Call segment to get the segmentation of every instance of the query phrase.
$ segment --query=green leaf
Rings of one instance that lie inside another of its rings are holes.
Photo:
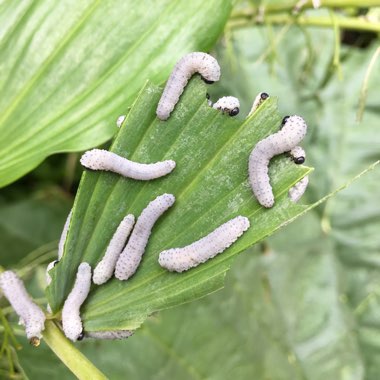
[[[231,9],[231,1],[199,0],[188,2],[166,0],[137,2],[130,0],[79,1],[44,2],[36,0],[28,0],[20,2],[1,2],[0,7],[0,115],[0,186],[5,186],[35,167],[47,156],[57,152],[83,150],[97,145],[109,139],[116,132],[115,119],[126,109],[148,77],[157,83],[163,82],[176,61],[187,52],[198,50],[207,51],[212,47],[222,30]]]
[[[135,275],[126,282],[113,279],[104,285],[93,288],[82,310],[85,329],[89,331],[107,329],[136,328],[153,312],[201,297],[222,287],[225,273],[229,268],[234,256],[270,234],[293,217],[304,211],[306,207],[294,204],[288,199],[287,190],[312,169],[296,166],[287,156],[279,157],[271,163],[270,174],[277,205],[271,209],[263,209],[254,198],[247,177],[247,166],[248,156],[256,143],[269,134],[278,130],[282,119],[276,108],[276,101],[273,97],[266,101],[254,115],[243,121],[231,118],[208,106],[206,99],[206,85],[198,78],[194,78],[187,87],[168,122],[160,122],[154,114],[162,90],[148,82],[127,117],[110,150],[137,162],[154,162],[172,158],[177,164],[175,171],[167,176],[153,181],[145,182],[127,179],[110,172],[88,172],[84,173],[74,205],[73,217],[62,261],[53,270],[53,281],[48,290],[49,302],[54,312],[59,311],[72,286],[79,263],[86,260],[94,267],[103,255],[106,247],[121,219],[128,213],[138,216],[148,203],[158,195],[172,192],[176,197],[176,204],[156,223],[141,265]],[[252,226],[240,239],[221,255],[198,267],[183,274],[169,273],[158,265],[157,258],[160,251],[168,248],[186,245],[202,237],[223,223],[238,215],[248,216]]]
[[[268,244],[275,253],[270,264],[274,271],[270,284],[271,289],[277,288],[277,319],[286,316],[286,321],[296,324],[296,328],[286,327],[286,334],[278,342],[283,355],[287,355],[286,343],[299,340],[299,330],[309,334],[309,344],[298,347],[298,359],[301,366],[307,370],[307,379],[335,378],[354,379],[379,379],[380,367],[378,363],[380,320],[379,294],[380,284],[379,258],[380,226],[378,193],[380,177],[379,166],[334,198],[313,213],[316,220],[311,227],[310,218],[300,220],[269,239]],[[233,33],[234,47],[235,73],[231,67],[224,49],[218,57],[225,80],[218,92],[237,94],[244,101],[256,92],[264,90],[279,97],[280,108],[286,113],[297,112],[304,116],[310,128],[303,145],[308,155],[307,162],[315,167],[306,196],[310,200],[318,199],[380,159],[379,136],[378,89],[380,85],[380,70],[373,70],[368,89],[368,98],[362,123],[355,122],[360,91],[367,67],[378,44],[378,39],[367,49],[342,46],[342,69],[344,80],[339,80],[331,67],[334,43],[333,31],[314,28],[303,29],[291,28],[272,53],[276,59],[271,67],[273,75],[268,76],[268,63],[259,63],[259,59],[268,49],[263,28],[250,28]],[[297,279],[311,265],[316,272],[301,282]],[[256,309],[261,311],[267,306],[267,299],[256,300]],[[302,292],[294,308],[294,283]],[[315,229],[315,238],[302,238],[310,228]],[[257,359],[260,363],[271,358],[265,349],[264,358]],[[234,80],[237,71],[245,80]],[[275,36],[280,35],[281,28],[275,28]],[[319,330],[313,327],[319,319]],[[314,304],[319,305],[318,310],[311,309]],[[324,319],[317,317],[324,312]],[[295,378],[285,375],[279,378]],[[280,276],[282,283],[277,286]],[[275,324],[279,323],[274,315]]]
[[[70,206],[68,200],[60,192],[49,191],[34,194],[27,199],[20,201],[15,201],[10,204],[0,207],[0,265],[5,267],[9,266],[13,266],[28,253],[36,249],[45,245],[51,249],[57,249],[58,238]]]

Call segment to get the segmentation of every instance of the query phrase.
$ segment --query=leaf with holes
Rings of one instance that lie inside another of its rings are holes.
[[[113,0],[55,1],[24,0],[20,1],[1,1],[0,9],[0,187],[10,183],[35,167],[47,156],[57,152],[83,150],[97,145],[109,139],[116,131],[115,120],[131,103],[148,77],[157,83],[163,82],[176,61],[186,53],[196,50],[206,51],[211,48],[222,31],[231,8],[231,0],[197,0],[186,2],[168,0],[154,1]]]
[[[155,112],[162,90],[150,83],[144,87],[125,120],[110,150],[129,159],[139,162],[148,163],[170,159],[175,160],[177,165],[172,173],[156,180],[145,182],[124,178],[114,173],[86,171],[83,175],[74,205],[73,216],[62,261],[50,272],[54,280],[48,289],[49,302],[54,312],[59,312],[72,286],[79,263],[86,260],[93,268],[100,261],[111,238],[118,225],[125,215],[131,213],[138,217],[147,204],[157,196],[164,193],[172,193],[177,198],[174,206],[165,213],[155,225],[141,264],[134,276],[127,281],[120,281],[114,278],[104,285],[93,287],[88,298],[82,308],[83,327],[88,331],[115,329],[135,329],[153,312],[196,299],[223,287],[224,276],[236,255],[272,233],[291,219],[305,211],[308,207],[292,203],[288,197],[288,189],[312,170],[295,164],[285,155],[275,158],[270,164],[270,175],[276,201],[272,210],[261,207],[253,196],[247,177],[247,161],[253,146],[260,140],[279,129],[282,117],[278,114],[276,99],[270,98],[251,116],[244,120],[232,118],[208,106],[206,98],[206,85],[197,77],[191,80],[170,118],[165,122],[157,120]],[[204,236],[238,214],[250,218],[251,228],[226,251],[198,267],[181,274],[168,272],[160,267],[157,261],[159,253],[165,249],[187,245]]]

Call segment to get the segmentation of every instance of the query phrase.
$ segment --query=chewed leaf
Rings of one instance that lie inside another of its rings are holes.
[[[135,274],[127,281],[120,281],[114,278],[104,285],[92,287],[90,294],[81,310],[85,331],[135,329],[153,312],[199,298],[222,287],[225,274],[236,255],[272,233],[278,228],[305,210],[305,206],[293,204],[288,197],[288,189],[312,170],[295,164],[285,154],[271,161],[270,175],[275,197],[275,206],[269,210],[261,207],[254,197],[248,182],[248,156],[257,142],[280,128],[282,118],[278,112],[275,98],[268,98],[256,112],[244,121],[232,118],[209,106],[206,97],[206,86],[198,76],[190,81],[168,121],[160,121],[156,116],[156,108],[163,90],[149,83],[144,87],[125,120],[110,150],[133,161],[148,163],[166,160],[175,160],[176,169],[167,176],[146,182],[128,179],[114,173],[86,171],[83,175],[73,209],[73,215],[62,261],[50,272],[53,280],[47,291],[50,304],[54,312],[59,312],[73,284],[79,262],[86,261],[94,268],[101,259],[112,236],[122,219],[129,213],[138,217],[147,204],[159,195],[166,193],[173,194],[177,201],[159,220],[155,225],[140,266]],[[251,227],[229,248],[218,256],[199,266],[181,274],[169,272],[158,265],[158,256],[161,251],[190,244],[206,235],[222,224],[239,215],[248,217]]]

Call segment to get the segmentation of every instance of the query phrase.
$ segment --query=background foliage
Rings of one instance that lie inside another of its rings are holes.
[[[151,317],[131,339],[118,342],[84,342],[77,346],[112,379],[124,378],[245,379],[254,377],[261,379],[378,379],[380,375],[378,358],[380,327],[379,293],[380,285],[379,251],[380,205],[378,201],[379,170],[375,169],[346,190],[284,229],[271,238],[241,255],[232,266],[224,289],[199,301],[161,312]],[[370,59],[380,44],[377,35],[341,33],[339,40],[347,43],[337,44],[337,36],[332,27],[326,29],[292,26],[253,25],[250,20],[243,29],[232,28],[233,14],[224,34],[215,47],[215,53],[222,66],[222,80],[209,89],[213,99],[225,95],[237,96],[242,104],[240,117],[245,117],[255,95],[262,90],[279,97],[279,107],[282,114],[302,114],[311,129],[304,145],[308,153],[307,164],[316,168],[311,177],[311,183],[303,202],[312,203],[380,158],[380,143],[377,131],[380,111],[378,89],[380,85],[379,61],[370,77],[366,107],[361,124],[355,121],[360,91]],[[77,166],[77,154],[51,156],[34,171],[1,191],[0,198],[0,238],[1,266],[19,268],[33,295],[44,305],[44,265],[55,256],[57,239],[73,200],[81,170]],[[0,300],[4,312],[11,321],[23,349],[19,351],[10,350],[11,362],[3,352],[0,363],[4,377],[8,376],[10,363],[16,367],[17,377],[70,379],[74,377],[43,343],[38,350],[29,347],[5,302]],[[203,48],[188,36],[189,42],[180,50],[176,47],[171,61],[162,63],[166,68],[160,80],[165,78],[173,62],[186,51]],[[116,105],[105,122],[110,134],[119,110]],[[94,141],[87,141],[78,147],[83,149],[106,140],[94,133]],[[12,26],[10,15],[13,11],[10,3],[2,2],[2,11],[9,9],[6,19]],[[310,10],[310,14],[327,17],[327,11]],[[192,17],[203,24],[206,17],[199,14]],[[234,10],[251,9],[251,5],[237,5]]]

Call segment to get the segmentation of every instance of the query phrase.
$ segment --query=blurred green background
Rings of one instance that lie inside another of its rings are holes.
[[[380,379],[380,232],[380,170],[376,168],[345,190],[285,228],[263,243],[240,255],[227,276],[225,289],[195,302],[153,315],[129,340],[113,342],[84,342],[77,345],[110,379],[343,379]],[[313,203],[380,159],[380,69],[380,60],[376,61],[368,82],[366,105],[361,123],[357,119],[361,88],[371,59],[380,45],[379,35],[368,31],[334,30],[333,26],[324,28],[293,24],[273,25],[268,22],[255,26],[255,19],[247,19],[244,25],[234,26],[234,12],[258,12],[259,3],[236,3],[229,20],[223,19],[215,30],[215,40],[208,43],[222,67],[222,79],[209,90],[212,100],[228,95],[237,96],[241,103],[240,118],[246,117],[256,93],[263,91],[278,97],[281,114],[301,114],[309,124],[309,133],[303,145],[307,153],[307,165],[315,167],[302,203]],[[60,233],[73,201],[81,173],[78,161],[81,153],[51,155],[33,171],[0,190],[0,264],[5,268],[18,268],[35,298],[44,305],[44,278],[46,263],[54,258]],[[70,379],[75,378],[43,342],[38,349],[30,347],[5,301],[0,298],[0,305],[11,321],[22,347],[20,351],[9,350],[15,369],[14,378],[47,379]],[[339,16],[363,17],[370,11],[376,15],[376,9],[364,6],[352,7],[352,0],[350,9],[333,11]],[[0,378],[11,378],[9,357],[2,352]],[[311,17],[330,17],[332,11],[310,9],[307,14]],[[118,115],[116,110],[105,119],[111,132]],[[290,4],[285,0],[274,4]],[[170,72],[171,65],[167,64],[166,73]],[[190,42],[184,49],[194,46]]]

